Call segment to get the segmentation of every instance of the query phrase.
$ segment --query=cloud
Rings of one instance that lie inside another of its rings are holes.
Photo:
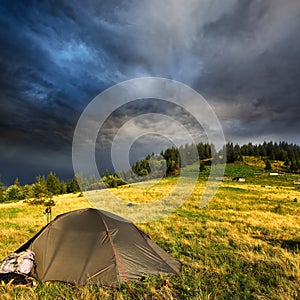
[[[298,0],[277,0],[257,1],[219,0],[155,1],[89,1],[83,5],[82,1],[61,1],[57,3],[50,1],[32,1],[32,6],[22,2],[3,1],[0,16],[0,41],[2,46],[0,50],[0,135],[4,145],[1,149],[1,156],[12,151],[21,157],[24,146],[28,154],[48,153],[49,161],[40,159],[41,166],[49,168],[59,152],[64,155],[70,151],[73,132],[77,121],[85,106],[100,92],[116,83],[135,77],[148,76],[158,76],[174,79],[185,83],[200,92],[215,110],[222,123],[227,139],[237,141],[267,139],[283,140],[287,138],[299,143],[299,110],[300,46],[299,19],[300,7]],[[156,112],[165,113],[169,111],[184,124],[189,124],[189,128],[199,129],[191,117],[166,105],[156,105],[150,101],[127,107],[116,112],[102,129],[103,139],[111,140],[111,135],[128,119],[142,112]],[[17,174],[22,166],[21,160],[19,166],[13,165]],[[6,166],[0,170],[3,177],[7,170]],[[125,117],[121,122],[119,117],[123,112]]]

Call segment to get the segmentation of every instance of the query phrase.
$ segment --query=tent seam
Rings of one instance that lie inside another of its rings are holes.
[[[123,267],[121,260],[117,251],[113,243],[111,235],[109,231],[106,223],[104,219],[103,218],[103,222],[105,226],[107,235],[111,245],[113,251],[117,262],[119,264],[121,271],[123,274],[125,278],[125,280],[134,299],[136,298],[135,295],[135,294],[130,284],[128,277]]]

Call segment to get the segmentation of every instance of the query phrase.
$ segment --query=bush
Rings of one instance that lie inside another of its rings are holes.
[[[105,181],[103,180],[105,185],[107,186],[105,187],[112,188],[116,188],[118,186],[123,185],[125,184],[122,179],[121,180],[118,176],[114,175],[110,175],[109,177],[105,179]]]
[[[5,200],[8,201],[13,201],[25,199],[25,196],[22,190],[22,188],[16,185],[12,185],[7,188],[5,192]]]
[[[48,207],[51,206],[55,206],[55,201],[52,199],[50,199],[46,201],[45,200],[44,205]]]

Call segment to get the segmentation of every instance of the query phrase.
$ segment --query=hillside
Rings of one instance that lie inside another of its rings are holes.
[[[299,262],[300,232],[300,202],[294,202],[295,198],[300,199],[300,191],[292,182],[298,178],[294,175],[272,177],[263,172],[262,168],[238,163],[227,165],[226,176],[246,176],[246,182],[237,182],[227,181],[223,182],[213,200],[203,209],[198,209],[198,202],[204,187],[207,174],[202,173],[193,193],[180,209],[162,220],[146,224],[137,224],[140,228],[149,234],[151,238],[183,264],[181,274],[169,278],[168,284],[165,284],[165,278],[156,278],[146,277],[143,281],[132,283],[131,285],[138,299],[294,299],[300,298],[300,266]],[[31,205],[21,202],[0,204],[0,257],[3,258],[22,244],[39,230],[45,224],[44,205]],[[124,286],[119,290],[111,290],[95,287],[75,287],[61,283],[47,283],[32,287],[16,288],[10,285],[0,287],[1,299],[125,299],[131,298],[128,287]],[[111,189],[112,192],[127,200],[142,199],[147,195],[149,202],[176,184],[176,177],[164,179],[154,187],[146,190],[132,187]],[[90,206],[87,200],[76,193],[53,197],[56,204],[53,209],[54,215],[75,209]]]

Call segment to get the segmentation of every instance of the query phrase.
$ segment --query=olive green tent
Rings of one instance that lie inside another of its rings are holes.
[[[91,284],[111,286],[117,286],[121,283],[139,279],[144,275],[173,274],[179,272],[180,263],[173,258],[155,243],[143,232],[136,227],[132,222],[105,211],[89,208],[69,212],[58,216],[15,252],[20,252],[29,249],[35,253],[35,263],[30,275],[34,276],[39,282],[52,281],[61,281],[82,284]]]

